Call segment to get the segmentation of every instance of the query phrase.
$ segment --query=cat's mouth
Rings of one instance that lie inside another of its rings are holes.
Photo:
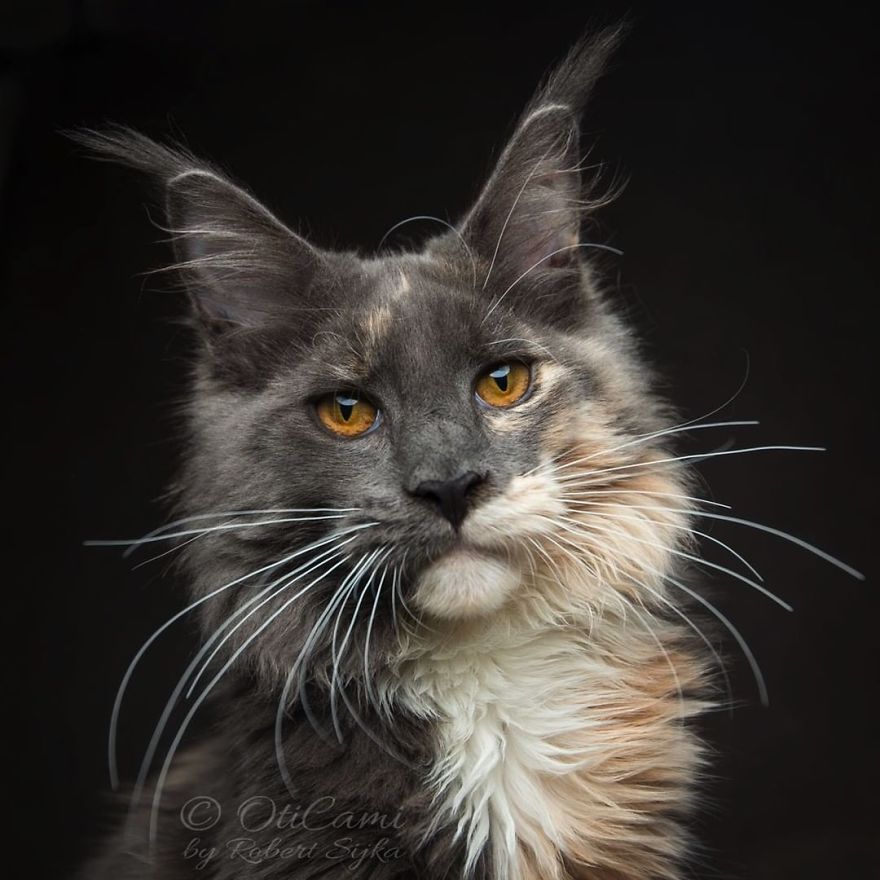
[[[415,575],[413,600],[422,610],[434,616],[451,619],[463,619],[489,614],[499,609],[522,584],[524,573],[530,569],[529,547],[557,528],[558,518],[566,512],[558,488],[552,478],[540,473],[528,473],[513,478],[503,490],[473,506],[458,529],[431,529],[430,536],[419,546],[412,546],[409,556],[410,564],[419,556],[421,563]]]
[[[512,564],[503,552],[474,544],[458,536],[441,555],[431,561],[419,575],[413,596],[414,601],[419,608],[435,616],[448,619],[465,619],[488,614],[500,608],[521,583],[522,577],[519,568]]]

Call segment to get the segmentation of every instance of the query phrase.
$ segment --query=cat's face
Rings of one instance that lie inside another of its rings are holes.
[[[630,371],[621,332],[598,304],[586,273],[577,265],[553,271],[576,275],[584,299],[566,329],[498,304],[507,282],[474,289],[471,259],[452,254],[446,239],[422,255],[347,262],[333,282],[344,287],[351,303],[320,318],[311,329],[308,344],[299,343],[295,317],[281,318],[272,330],[272,354],[256,367],[263,374],[245,385],[206,379],[197,427],[201,441],[192,469],[200,474],[193,505],[210,493],[216,509],[307,508],[356,508],[349,520],[376,523],[354,544],[390,548],[389,560],[405,561],[415,605],[440,616],[463,617],[495,611],[520,584],[532,541],[554,531],[554,517],[564,513],[563,484],[540,466],[605,435],[610,448],[620,425],[648,431],[655,416],[644,395],[643,380]],[[522,298],[540,294],[523,278]]]
[[[165,186],[168,216],[201,341],[189,413],[190,439],[179,492],[184,513],[217,516],[220,528],[196,536],[185,552],[197,596],[235,585],[203,608],[208,629],[230,624],[229,645],[254,650],[263,667],[281,668],[312,639],[325,652],[340,621],[355,620],[366,598],[378,645],[397,623],[398,603],[441,626],[523,610],[550,618],[581,619],[644,588],[660,592],[669,552],[681,540],[681,515],[657,512],[657,497],[682,495],[677,470],[646,465],[662,455],[663,413],[610,295],[597,291],[592,266],[599,247],[579,237],[584,210],[595,206],[579,170],[578,113],[607,47],[598,46],[596,59],[572,57],[531,103],[476,203],[455,228],[439,220],[440,233],[415,252],[368,257],[318,250],[290,231],[254,198],[193,157],[125,131],[92,140],[104,153],[155,172]],[[585,518],[586,503],[604,512],[602,527]]]
[[[310,315],[305,334],[301,312],[279,310],[268,327],[220,330],[200,368],[199,390],[192,412],[193,440],[183,486],[186,512],[286,509],[327,512],[328,519],[305,523],[285,521],[301,514],[238,518],[248,527],[207,536],[187,549],[197,587],[203,594],[315,542],[317,548],[280,571],[317,557],[331,574],[286,609],[282,605],[313,576],[298,580],[232,633],[232,644],[243,645],[272,610],[281,613],[253,644],[265,668],[281,672],[317,629],[328,646],[336,620],[372,620],[374,653],[395,644],[394,619],[414,613],[434,627],[492,618],[519,606],[547,617],[585,619],[596,609],[619,600],[626,570],[654,590],[681,535],[676,514],[646,513],[665,503],[676,508],[682,485],[675,471],[646,469],[639,464],[658,456],[662,438],[642,440],[665,424],[625,331],[579,261],[556,266],[511,288],[510,267],[499,266],[496,280],[476,241],[468,245],[476,263],[451,234],[430,242],[423,253],[368,260],[340,257],[329,280],[313,279],[316,300],[331,301],[334,289],[346,301]],[[229,613],[249,613],[246,603],[278,573],[273,569],[249,589],[206,608],[208,628],[216,628]],[[568,296],[567,320],[534,309],[537,297]],[[612,535],[584,528],[584,502],[593,497]],[[321,617],[336,595],[350,587],[348,603]],[[241,350],[260,357],[239,360]],[[365,644],[358,629],[352,641]]]

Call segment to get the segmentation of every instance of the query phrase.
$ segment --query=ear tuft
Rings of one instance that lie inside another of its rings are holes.
[[[585,33],[568,52],[564,59],[553,68],[527,106],[521,117],[521,125],[542,108],[564,107],[576,118],[582,113],[598,81],[604,73],[611,57],[618,48],[629,29],[629,23],[625,20],[615,25]]]
[[[252,195],[226,177],[217,167],[197,158],[184,146],[161,144],[125,126],[112,126],[102,130],[81,130],[71,135],[75,141],[88,148],[96,159],[122,164],[148,174],[162,191],[167,224],[164,228],[172,237],[176,261],[164,270],[177,272],[189,292],[196,310],[208,329],[219,332],[229,326],[262,326],[308,289],[313,276],[322,263],[323,255],[287,227]]]
[[[579,266],[581,220],[586,212],[609,199],[596,199],[590,186],[584,184],[579,139],[580,115],[613,50],[618,46],[627,28],[623,23],[582,38],[550,74],[528,104],[477,201],[462,223],[462,234],[488,264],[482,287],[499,295],[521,277]]]

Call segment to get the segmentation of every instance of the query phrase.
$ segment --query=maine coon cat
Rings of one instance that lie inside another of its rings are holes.
[[[611,28],[579,43],[530,101],[475,204],[455,226],[443,223],[420,250],[363,255],[322,250],[291,231],[252,195],[191,153],[121,128],[79,136],[97,154],[147,172],[160,187],[175,251],[173,271],[188,291],[196,345],[187,413],[188,443],[176,489],[176,521],[139,543],[177,540],[192,602],[146,642],[126,675],[114,712],[113,731],[130,678],[143,652],[184,615],[197,616],[205,640],[169,698],[138,775],[127,822],[83,873],[89,878],[473,878],[477,880],[640,880],[681,877],[688,851],[686,818],[693,805],[704,753],[689,722],[711,705],[714,647],[690,618],[688,605],[711,607],[688,578],[696,557],[697,517],[726,517],[697,496],[685,456],[674,453],[675,435],[715,423],[682,424],[653,388],[653,377],[595,268],[602,245],[581,238],[582,219],[602,201],[585,170],[578,134],[581,110],[620,32]],[[206,738],[186,741],[195,714],[213,706],[214,722]],[[766,593],[750,572],[723,570]]]

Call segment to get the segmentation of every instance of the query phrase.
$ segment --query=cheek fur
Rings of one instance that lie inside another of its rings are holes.
[[[461,619],[497,611],[511,598],[531,615],[546,614],[553,618],[575,614],[589,620],[604,604],[665,604],[667,588],[663,576],[673,569],[677,557],[687,545],[689,508],[681,473],[672,465],[651,463],[667,455],[602,426],[601,413],[594,411],[577,419],[552,420],[545,428],[541,466],[531,473],[513,478],[505,491],[473,509],[460,531],[466,548],[440,558],[424,573],[417,586],[416,599],[422,609],[441,617]]]
[[[522,543],[522,539],[550,533],[555,530],[554,518],[565,513],[565,506],[560,497],[560,489],[554,478],[538,473],[514,477],[505,492],[476,507],[465,520],[462,529],[462,537],[470,544],[483,548],[513,550]]]
[[[541,539],[542,557],[549,568],[546,593],[557,607],[593,609],[607,603],[664,604],[667,588],[663,577],[674,569],[689,535],[690,502],[687,497],[687,483],[679,467],[668,460],[671,456],[637,439],[627,438],[604,426],[599,411],[568,425],[552,425],[546,430],[543,457],[546,464],[536,472],[554,483],[554,500],[564,511],[554,519],[554,530]]]

